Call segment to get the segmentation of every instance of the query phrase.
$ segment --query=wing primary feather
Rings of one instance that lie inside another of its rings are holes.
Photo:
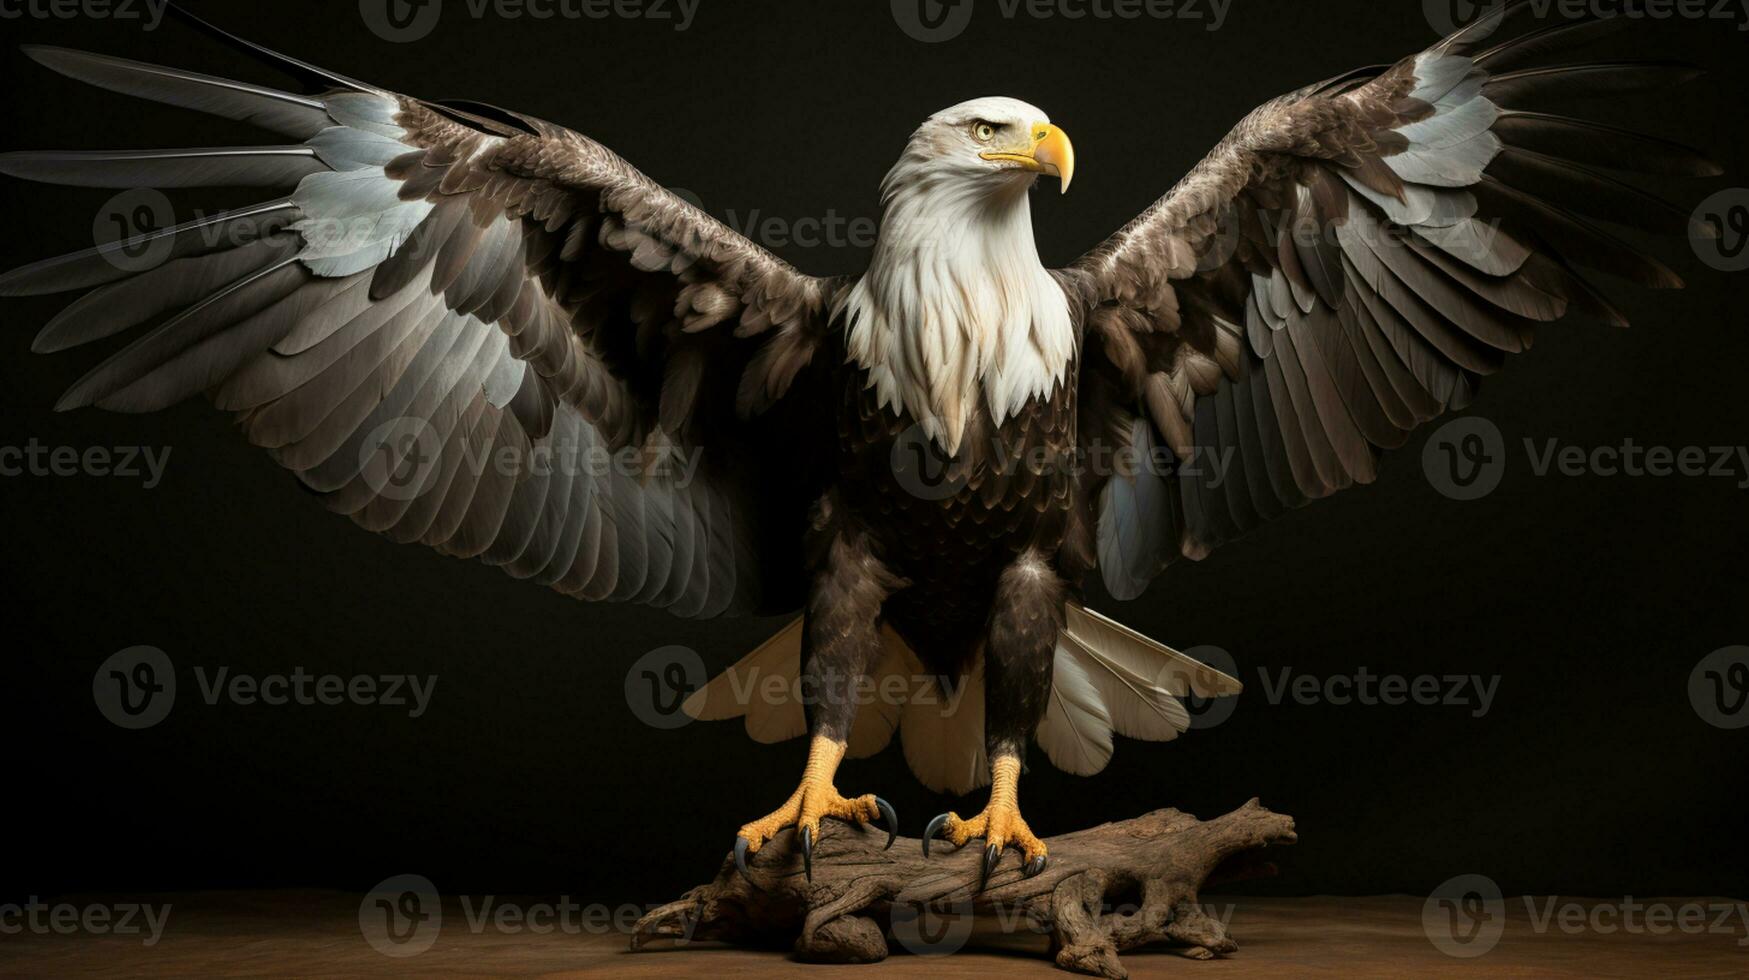
[[[1580,64],[1540,67],[1508,72],[1490,77],[1483,86],[1483,94],[1501,108],[1522,108],[1526,101],[1543,98],[1560,99],[1584,99],[1636,94],[1684,83],[1700,76],[1701,70],[1685,63],[1648,61]]]
[[[309,145],[282,146],[90,151],[16,151],[0,155],[0,173],[41,183],[100,188],[181,188],[215,186],[261,187],[291,187],[306,177],[329,169]]]
[[[35,61],[60,74],[106,90],[253,124],[277,134],[305,140],[334,124],[321,100],[227,79],[100,54],[42,45],[23,45],[21,50]]]
[[[1616,170],[1668,176],[1708,177],[1722,175],[1724,168],[1697,150],[1671,141],[1587,120],[1524,110],[1508,110],[1501,112],[1493,127],[1494,132],[1510,146]]]
[[[1574,52],[1627,27],[1633,20],[1617,15],[1561,22],[1505,40],[1493,47],[1471,56],[1476,67],[1498,74],[1556,52]]]
[[[164,0],[164,8],[171,15],[196,29],[245,54],[319,89],[333,86],[365,93],[384,95],[389,94],[380,89],[283,54],[230,33],[199,17],[177,3]]]
[[[77,252],[35,262],[0,275],[0,296],[42,295],[91,288],[144,272],[135,262],[149,260],[158,265],[179,258],[238,247],[235,243],[253,241],[268,237],[293,222],[299,213],[288,198],[204,216],[175,226],[103,244]]]

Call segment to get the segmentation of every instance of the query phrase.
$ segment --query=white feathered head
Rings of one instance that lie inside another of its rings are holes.
[[[1031,187],[1039,175],[1058,176],[1063,193],[1069,189],[1074,171],[1074,150],[1066,134],[1051,123],[1043,111],[1020,100],[1003,97],[984,97],[963,102],[933,115],[912,134],[904,153],[883,182],[883,200],[904,188],[938,190],[948,181],[963,186],[968,193],[995,192]]]
[[[866,369],[883,406],[915,416],[928,436],[952,453],[959,449],[966,426],[980,401],[998,426],[1030,398],[1045,396],[1063,382],[1075,335],[1064,294],[1038,259],[1026,193],[1041,175],[1057,177],[1066,191],[1074,172],[1074,151],[1067,136],[1038,108],[1012,98],[989,97],[965,102],[933,115],[918,128],[882,184],[883,220],[870,270],[835,305],[848,317],[849,354]]]

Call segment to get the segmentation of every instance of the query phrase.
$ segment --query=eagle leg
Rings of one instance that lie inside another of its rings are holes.
[[[1032,832],[1020,812],[1017,802],[1018,780],[1021,764],[1018,754],[997,757],[992,764],[992,788],[990,800],[983,812],[966,820],[951,812],[939,815],[930,822],[923,837],[923,853],[928,856],[932,839],[944,839],[958,848],[975,839],[982,839],[986,845],[980,866],[979,890],[982,890],[991,870],[999,863],[1004,849],[1011,846],[1022,850],[1024,876],[1032,877],[1042,872],[1048,864],[1048,850],[1044,842]]]
[[[1022,819],[1017,802],[1022,753],[1042,717],[1050,692],[1056,640],[1063,627],[1065,592],[1062,579],[1038,551],[1030,549],[1020,554],[1002,573],[994,599],[985,647],[986,752],[991,761],[991,795],[985,811],[967,820],[950,811],[932,820],[922,840],[925,856],[931,840],[939,836],[960,847],[977,838],[986,844],[980,868],[980,891],[1007,846],[1019,847],[1023,855],[1023,872],[1028,878],[1042,872],[1048,863],[1047,848]]]
[[[811,880],[813,843],[819,837],[819,821],[826,816],[858,824],[883,822],[888,832],[887,846],[891,846],[897,832],[896,812],[885,800],[870,793],[850,800],[841,796],[834,785],[835,771],[845,752],[845,743],[817,734],[811,741],[808,759],[800,785],[778,810],[745,825],[738,831],[735,854],[738,867],[745,875],[747,855],[756,853],[782,829],[793,826],[798,829],[806,876]]]
[[[889,848],[897,834],[897,818],[889,803],[871,794],[846,800],[833,785],[837,768],[846,753],[848,735],[854,722],[858,687],[883,653],[879,621],[883,601],[902,584],[871,554],[866,537],[832,528],[810,591],[804,620],[801,682],[812,738],[801,784],[779,809],[740,828],[735,847],[736,863],[745,875],[747,854],[755,854],[784,827],[796,827],[806,876],[812,880],[813,845],[819,838],[819,819],[831,817],[859,824],[885,821]]]

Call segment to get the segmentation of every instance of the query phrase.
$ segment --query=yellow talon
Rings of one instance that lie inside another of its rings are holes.
[[[851,823],[864,824],[884,819],[889,833],[888,847],[896,836],[896,818],[890,805],[871,793],[849,800],[838,793],[833,782],[836,769],[846,750],[846,744],[816,735],[810,745],[809,756],[800,785],[778,810],[745,825],[738,832],[736,859],[742,871],[746,871],[745,855],[756,853],[786,827],[795,827],[801,839],[805,869],[811,879],[811,855],[813,843],[818,837],[821,817],[834,817]]]
[[[925,832],[923,846],[927,857],[931,838],[942,838],[959,848],[975,839],[983,839],[986,845],[980,880],[986,879],[990,870],[1000,859],[1001,851],[1010,846],[1020,849],[1023,855],[1023,871],[1029,877],[1042,872],[1047,864],[1048,850],[1044,842],[1032,832],[1020,813],[1017,802],[1017,792],[1020,760],[1013,756],[1000,756],[992,763],[992,795],[985,809],[971,819],[963,819],[951,811],[936,817]]]

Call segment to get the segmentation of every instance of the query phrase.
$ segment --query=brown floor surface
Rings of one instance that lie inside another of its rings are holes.
[[[58,934],[15,928],[18,918],[0,920],[0,975],[43,977],[611,976],[632,978],[707,975],[719,978],[783,976],[826,980],[924,976],[938,978],[983,976],[1000,971],[1016,978],[1063,976],[1043,958],[1043,938],[1033,933],[995,937],[995,949],[975,944],[952,956],[894,955],[878,966],[815,966],[796,963],[781,953],[748,951],[704,944],[632,954],[621,931],[527,932],[471,927],[466,911],[456,902],[445,905],[442,931],[432,948],[409,958],[391,958],[375,951],[361,938],[358,896],[314,892],[172,894],[146,901],[172,905],[161,941],[147,949],[139,936]],[[1726,900],[1662,900],[1675,909],[1688,902],[1731,908],[1728,921],[1715,924],[1713,911],[1698,932],[1563,930],[1556,921],[1539,930],[1524,899],[1507,899],[1504,932],[1495,947],[1475,959],[1452,958],[1434,948],[1423,929],[1421,897],[1388,896],[1367,898],[1213,899],[1208,904],[1212,914],[1226,914],[1241,950],[1225,959],[1195,963],[1164,951],[1135,951],[1123,957],[1134,977],[1409,977],[1472,975],[1559,977],[1749,977],[1749,912]],[[1537,899],[1539,917],[1548,899]]]

